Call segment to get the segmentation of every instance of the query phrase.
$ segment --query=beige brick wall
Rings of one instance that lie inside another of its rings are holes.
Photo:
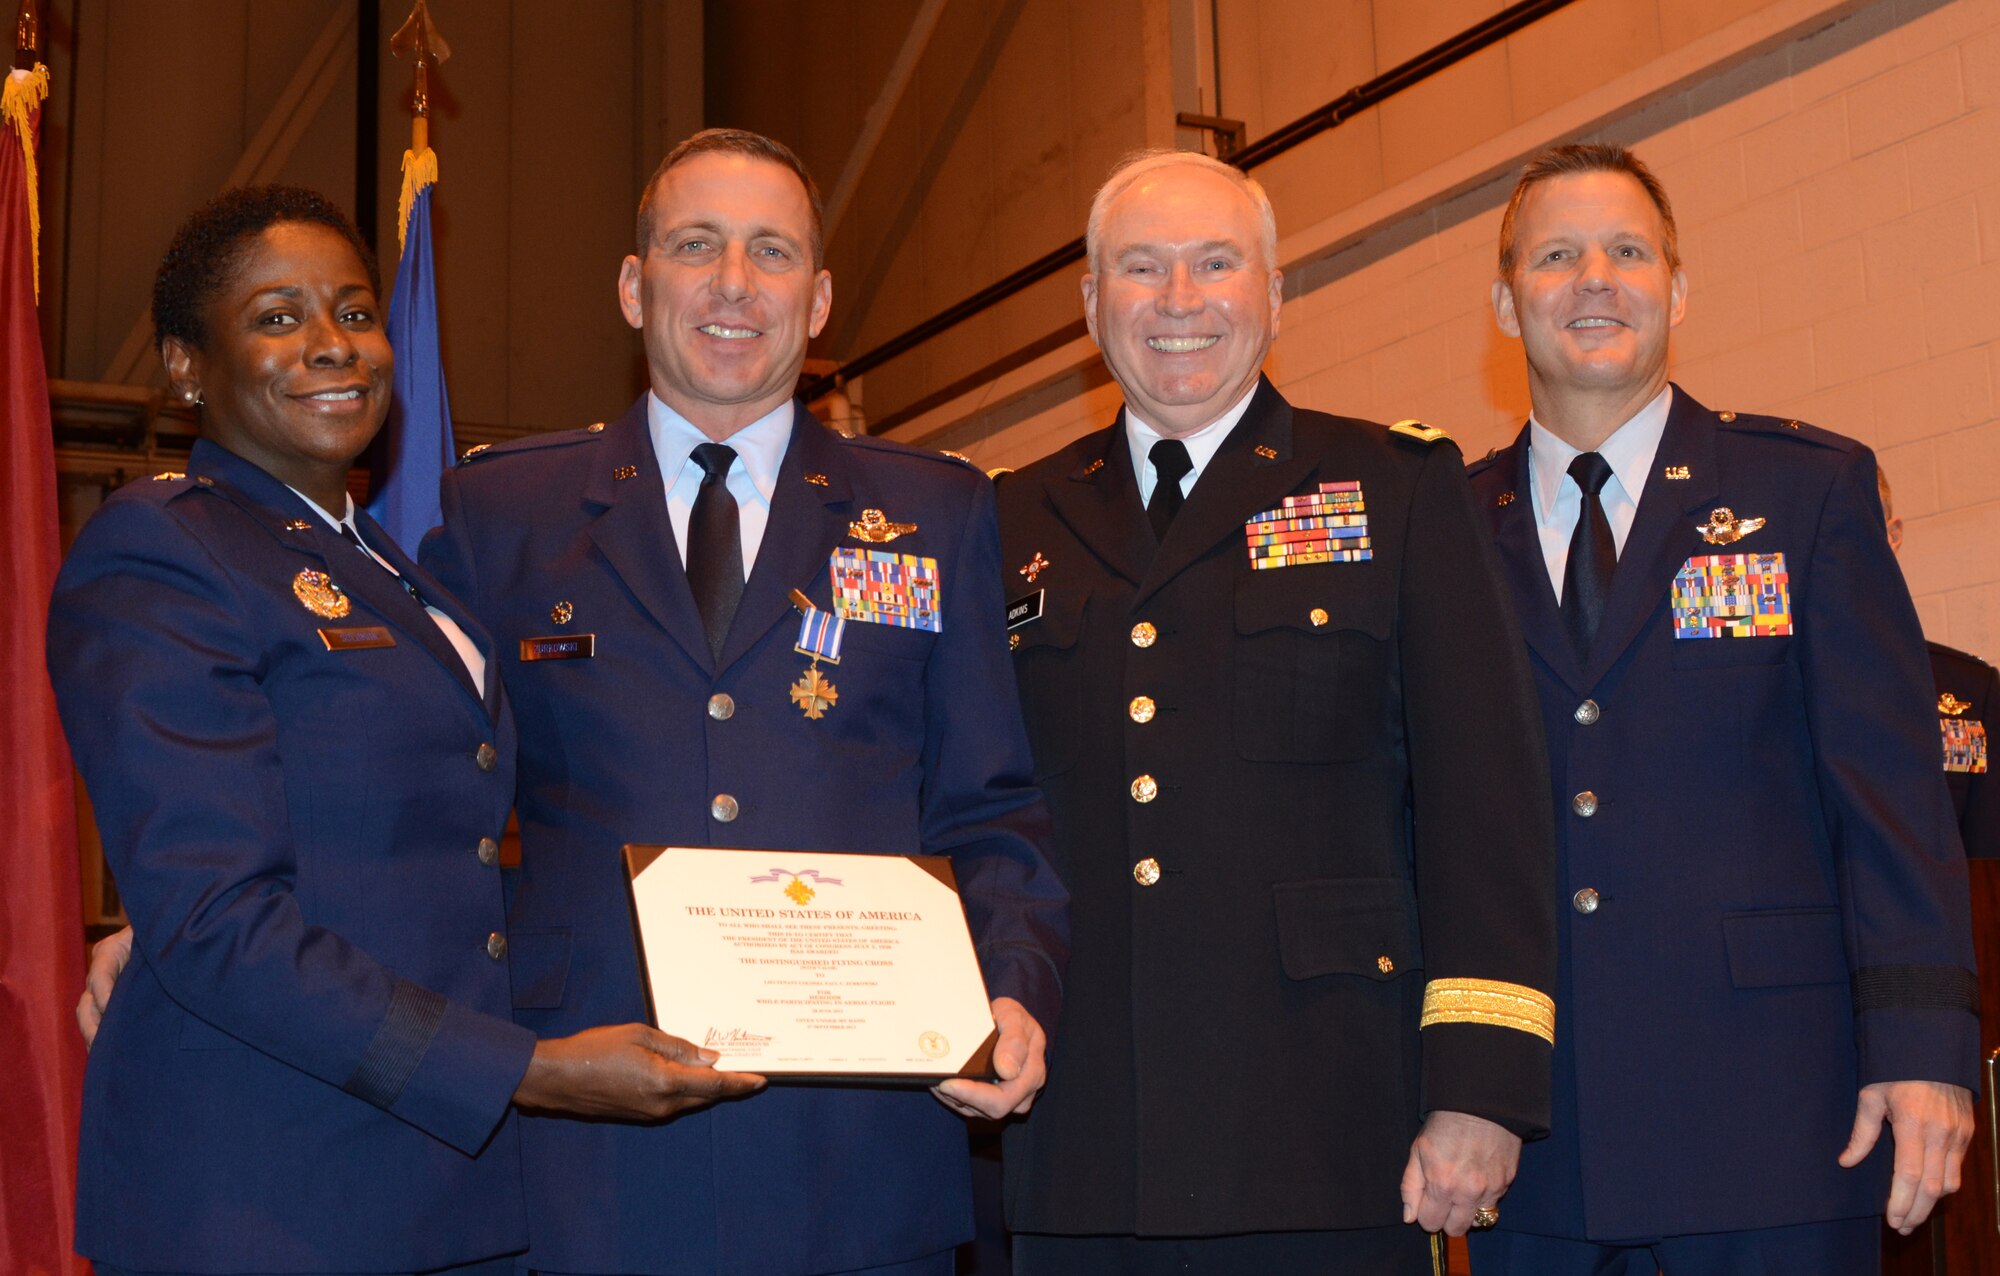
[[[1907,526],[1903,566],[1930,636],[2000,662],[2000,418],[1994,399],[2000,372],[2000,0],[1878,0],[1835,25],[1778,47],[1624,114],[1602,133],[1633,145],[1661,174],[1677,206],[1691,284],[1687,320],[1675,338],[1673,376],[1712,406],[1794,415],[1865,440],[1880,451]],[[1295,402],[1388,420],[1414,415],[1449,428],[1473,456],[1512,437],[1528,406],[1518,347],[1495,330],[1487,301],[1504,179],[1418,212],[1294,274],[1269,372]],[[1109,420],[1116,389],[1081,371],[997,427],[990,414],[968,442],[987,464],[1019,464]],[[1591,0],[1607,23],[1570,23],[1550,62],[1591,57],[1604,29],[1631,43],[1614,2]]]

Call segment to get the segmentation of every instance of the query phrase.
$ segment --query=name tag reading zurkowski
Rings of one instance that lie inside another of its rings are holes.
[[[595,653],[595,633],[586,633],[524,638],[519,643],[519,658],[523,662],[593,658]]]

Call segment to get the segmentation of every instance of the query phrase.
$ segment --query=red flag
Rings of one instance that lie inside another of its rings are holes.
[[[0,948],[0,1078],[5,1078],[5,1111],[0,1116],[0,1271],[28,1276],[68,1276],[90,1270],[73,1252],[76,1150],[84,1054],[72,1010],[82,985],[83,967],[73,778],[44,659],[47,610],[60,555],[50,404],[38,327],[33,156],[47,72],[9,73],[0,102],[0,689]]]

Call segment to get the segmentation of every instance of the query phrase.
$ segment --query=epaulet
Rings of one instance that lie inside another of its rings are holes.
[[[1791,418],[1724,410],[1716,414],[1719,426],[1736,431],[1788,437],[1840,451],[1848,451],[1857,446],[1856,441],[1846,436]]]
[[[1466,463],[1466,470],[1468,477],[1476,476],[1492,466],[1498,459],[1498,448],[1493,448],[1482,456]]]
[[[938,449],[939,455],[955,460],[968,467],[978,471],[980,467],[968,455],[949,449]]]
[[[602,421],[577,429],[530,434],[496,443],[475,445],[461,454],[459,464],[464,465],[505,455],[571,445],[589,441],[601,436],[606,427]]]
[[[1977,655],[1933,641],[1927,641],[1926,646],[1931,653],[1958,660],[1982,667],[1991,667],[1989,663]]]
[[[883,438],[865,435],[840,435],[843,445],[948,465],[955,469],[968,469],[979,473],[979,467],[968,459],[959,454],[918,447]]]
[[[216,481],[205,475],[191,476],[181,471],[164,471],[151,476],[143,485],[141,489],[147,497],[165,503],[189,492],[216,488]]]
[[[1426,425],[1418,419],[1407,419],[1394,423],[1388,427],[1391,432],[1418,440],[1427,445],[1431,445],[1441,441],[1450,441],[1450,435],[1443,429]]]

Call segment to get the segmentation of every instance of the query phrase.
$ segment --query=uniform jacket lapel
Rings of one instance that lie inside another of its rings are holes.
[[[1103,450],[1086,456],[1064,481],[1050,485],[1050,496],[1059,517],[1072,529],[1079,544],[1098,556],[1109,570],[1137,586],[1154,554],[1154,539],[1139,497],[1125,436],[1125,416],[1122,408],[1112,428],[1102,433]]]
[[[712,669],[713,659],[686,577],[666,506],[665,488],[647,425],[646,400],[644,396],[608,428],[602,463],[585,484],[585,505],[599,511],[588,532],[622,583],[653,618],[698,665]]]
[[[1695,532],[1719,491],[1714,414],[1675,386],[1669,417],[1652,467],[1647,476],[1632,527],[1622,551],[1584,676],[1592,686],[1610,670],[1659,608],[1666,606],[1674,579],[1687,556],[1700,546]],[[1662,477],[1670,468],[1677,472],[1683,467],[1690,478],[1670,481]]]
[[[1562,619],[1540,541],[1529,464],[1529,430],[1525,425],[1512,445],[1497,456],[1491,471],[1512,499],[1491,506],[1495,543],[1527,642],[1544,664],[1580,695],[1585,692],[1581,662]]]
[[[1267,380],[1261,378],[1250,406],[1207,464],[1142,576],[1134,606],[1143,605],[1149,597],[1226,538],[1241,539],[1243,523],[1254,514],[1277,505],[1311,476],[1317,463],[1294,457],[1292,434],[1292,409]],[[1121,430],[1117,431],[1119,450],[1128,453]],[[1140,510],[1140,525],[1150,530]]]
[[[794,401],[792,434],[774,484],[769,516],[755,562],[723,648],[720,668],[726,668],[745,655],[770,629],[795,611],[789,595],[794,588],[808,593],[815,578],[825,574],[833,549],[840,543],[854,514],[847,459],[836,436],[813,417],[802,401]],[[825,482],[807,481],[808,473]]]
[[[490,718],[497,718],[499,669],[491,636],[440,584],[402,551],[393,538],[364,511],[356,508],[356,523],[368,545],[422,593],[424,602],[448,615],[485,656],[485,688],[474,688],[463,659],[426,611],[421,622],[411,621],[411,631],[483,706]],[[411,603],[406,591],[391,581],[395,592]]]

